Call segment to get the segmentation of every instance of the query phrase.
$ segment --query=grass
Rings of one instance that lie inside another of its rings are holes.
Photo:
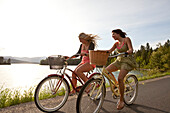
[[[24,91],[20,89],[13,89],[5,88],[4,90],[3,85],[0,89],[0,108],[2,108],[18,104],[27,102],[34,101],[34,94],[35,86],[28,89],[29,90],[24,90]],[[151,79],[164,76],[169,75],[170,75],[170,71],[166,71],[168,72],[154,74],[152,75],[144,76],[142,77],[138,76],[138,80],[141,81],[149,79]],[[61,92],[57,95],[63,95],[63,92]],[[106,87],[109,87],[109,84],[106,84]],[[43,96],[45,95],[44,93]]]
[[[157,73],[152,75],[140,77],[138,77],[139,82],[140,81],[144,81],[145,80],[152,79],[165,76],[168,75],[170,75],[170,71],[169,71],[162,73]]]
[[[34,98],[35,86],[28,89],[29,90],[24,90],[24,91],[20,89],[12,89],[6,88],[4,90],[2,86],[0,89],[0,108],[8,107],[9,106],[16,105],[22,103],[34,101]],[[42,91],[40,95],[40,99],[46,99],[51,98],[56,96],[60,96],[64,95],[65,91],[63,87],[62,89],[58,91],[55,95],[51,95],[51,91],[50,94],[48,90],[46,90]]]
[[[0,108],[2,108],[14,105],[21,103],[23,103],[33,101],[33,90],[34,88],[32,87],[27,90],[22,91],[19,89],[13,89],[5,88],[4,90],[2,86],[0,89]],[[20,93],[23,92],[22,94]]]

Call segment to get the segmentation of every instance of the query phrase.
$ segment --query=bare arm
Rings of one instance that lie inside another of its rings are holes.
[[[110,53],[115,50],[117,46],[117,42],[116,42],[109,51],[109,53]]]
[[[131,41],[129,37],[127,37],[126,40],[127,45],[129,49],[128,51],[127,49],[127,53],[132,54],[133,53],[133,49]]]

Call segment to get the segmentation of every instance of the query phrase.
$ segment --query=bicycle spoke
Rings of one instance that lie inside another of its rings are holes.
[[[61,85],[63,79],[60,79],[57,83],[55,88],[54,89],[54,90],[56,94],[58,90]]]
[[[88,106],[83,107],[87,109],[84,110],[84,113],[88,113],[86,112],[90,109],[91,105],[92,107],[94,102],[93,101],[89,101],[91,102],[86,104]],[[91,99],[90,96],[88,99],[92,100]]]
[[[54,91],[54,86],[51,79],[49,81],[49,89],[52,91]]]

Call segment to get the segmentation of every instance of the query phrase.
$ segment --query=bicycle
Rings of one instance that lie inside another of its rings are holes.
[[[35,103],[39,110],[43,111],[44,112],[53,112],[57,111],[61,108],[63,107],[67,100],[70,92],[71,87],[78,93],[83,84],[84,84],[82,80],[78,77],[74,71],[68,68],[67,69],[68,63],[68,61],[75,56],[79,56],[77,54],[72,56],[66,60],[63,55],[52,56],[48,57],[50,69],[55,69],[59,71],[55,74],[51,74],[44,78],[37,86],[35,90],[34,99]],[[75,74],[77,76],[76,79],[82,84],[77,87],[73,87],[73,84],[70,77],[69,76],[66,72],[66,70],[70,72]],[[97,73],[89,74],[88,72],[86,75],[88,78],[89,79],[96,74],[99,74]],[[69,81],[71,84],[71,86],[69,86]]]
[[[101,65],[103,66],[102,71],[100,74],[97,74],[87,81],[81,89],[78,96],[76,105],[76,109],[77,113],[97,113],[101,110],[100,109],[102,106],[104,99],[106,91],[105,84],[105,78],[107,78],[110,84],[110,88],[112,92],[112,95],[114,99],[118,98],[120,96],[118,88],[119,88],[118,82],[112,73],[110,73],[106,70],[104,65],[106,64],[107,59],[109,55],[110,54],[105,51],[90,51],[90,62],[92,62],[92,64]],[[124,79],[125,88],[124,93],[124,101],[126,105],[129,105],[133,104],[137,96],[138,90],[138,80],[136,76],[136,75],[131,74],[127,74],[125,78]],[[121,53],[113,56],[110,57],[116,57],[121,55],[125,55],[125,53]],[[100,58],[99,59],[99,60],[96,59]]]

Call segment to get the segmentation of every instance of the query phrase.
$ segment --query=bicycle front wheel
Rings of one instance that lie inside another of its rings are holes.
[[[91,78],[93,79],[90,79],[84,84],[79,93],[77,100],[76,107],[77,113],[97,113],[101,110],[100,109],[102,106],[104,99],[104,95],[106,94],[104,94],[106,89],[105,88],[105,84],[102,84],[102,80],[98,78],[97,79]]]
[[[68,98],[69,90],[69,86],[67,81],[63,78],[59,76],[50,76],[45,78],[38,84],[38,85],[35,91],[34,100],[36,105],[41,111],[46,112],[54,112],[59,110],[66,102]]]
[[[125,79],[125,87],[124,102],[128,105],[129,105],[133,104],[136,99],[138,92],[138,80],[136,76],[134,75],[130,75],[126,77],[128,78]]]

